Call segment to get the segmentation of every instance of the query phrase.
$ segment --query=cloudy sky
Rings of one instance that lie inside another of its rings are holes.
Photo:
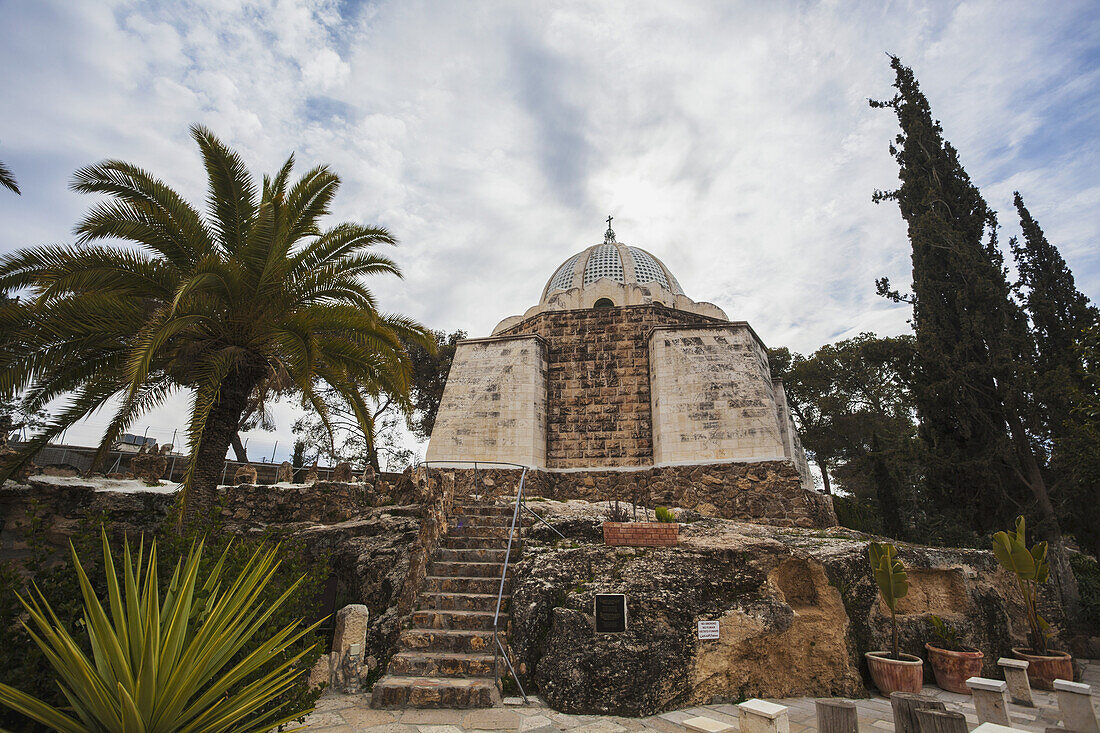
[[[869,109],[867,99],[891,96],[887,51],[911,65],[972,178],[1001,215],[1004,241],[1016,231],[1010,196],[1018,188],[1093,300],[1100,298],[1100,12],[1096,2],[637,2],[360,2],[321,0],[126,2],[55,0],[0,1],[0,155],[20,180],[21,198],[0,191],[0,251],[70,239],[72,226],[93,201],[66,190],[75,168],[111,156],[151,169],[198,203],[204,195],[202,167],[186,128],[201,121],[240,151],[256,173],[274,171],[293,150],[301,168],[328,162],[344,179],[332,218],[384,225],[396,233],[405,280],[373,284],[385,308],[410,315],[431,327],[485,336],[500,319],[531,307],[554,268],[575,251],[599,241],[610,212],[620,241],[644,247],[664,260],[693,299],[714,301],[735,320],[749,320],[766,343],[806,351],[865,330],[891,335],[907,331],[907,311],[874,295],[876,276],[908,283],[908,247],[897,207],[870,203],[873,190],[895,186],[898,172],[886,149],[897,125],[890,111]],[[253,453],[290,448],[290,408],[285,408],[278,433],[252,435]],[[149,434],[168,438],[186,401],[148,416]],[[94,438],[99,415],[68,439]]]

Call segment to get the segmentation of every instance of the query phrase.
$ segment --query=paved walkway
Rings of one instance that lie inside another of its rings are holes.
[[[474,710],[413,710],[384,711],[369,709],[369,695],[344,695],[330,692],[321,697],[316,710],[307,720],[307,728],[314,733],[473,733],[477,731],[519,731],[525,733],[624,733],[630,731],[653,730],[663,733],[683,733],[682,720],[704,715],[739,729],[736,705],[722,704],[698,706],[644,718],[631,718],[597,715],[570,715],[557,712],[532,699],[533,704]],[[1047,728],[1061,725],[1055,693],[1033,690],[1035,709],[1009,705],[1013,727],[1041,733]],[[894,732],[889,699],[875,695],[869,698],[854,700],[858,708],[861,733]],[[790,698],[770,700],[789,707],[790,733],[809,733],[817,731],[814,698]],[[970,696],[951,693],[927,684],[922,692],[941,699],[949,710],[963,712],[971,729],[979,725]],[[1082,682],[1093,686],[1093,704],[1100,714],[1100,661],[1086,664]]]

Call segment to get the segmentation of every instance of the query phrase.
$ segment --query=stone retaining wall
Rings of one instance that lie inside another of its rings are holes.
[[[110,483],[81,484],[78,478],[59,480],[31,476],[24,485],[7,481],[0,489],[0,560],[23,560],[37,550],[49,554],[66,551],[69,539],[85,524],[108,520],[115,531],[130,535],[151,534],[167,518],[175,500],[175,494],[163,491],[110,491]],[[419,495],[408,480],[395,482],[389,476],[377,478],[374,484],[320,482],[288,486],[246,485],[220,487],[218,504],[222,520],[229,524],[253,527],[302,523],[331,524],[350,520],[370,510],[372,506],[404,500],[414,504]],[[33,531],[38,537],[31,543],[29,535]]]
[[[830,496],[803,488],[801,478],[794,465],[786,461],[767,461],[754,463],[724,463],[659,467],[629,471],[601,470],[597,469],[559,472],[528,470],[524,496],[541,496],[557,500],[578,499],[601,501],[617,499],[650,507],[663,506],[691,509],[705,516],[742,520],[777,526],[830,527],[838,524]],[[475,494],[494,496],[514,494],[520,475],[520,469],[480,469],[476,472],[472,469],[432,469],[432,473],[440,472],[453,476],[456,496]]]

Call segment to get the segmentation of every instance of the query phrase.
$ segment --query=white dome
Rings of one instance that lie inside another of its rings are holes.
[[[682,288],[667,267],[657,258],[643,249],[616,242],[606,242],[591,246],[571,257],[555,270],[543,291],[541,302],[545,302],[553,293],[578,288],[584,289],[604,279],[624,285],[653,285],[675,296],[684,294]]]

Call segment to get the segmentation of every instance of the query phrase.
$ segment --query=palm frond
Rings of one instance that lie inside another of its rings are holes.
[[[21,193],[13,173],[3,162],[0,162],[0,185],[12,191],[17,194],[21,194]]]
[[[192,125],[191,136],[200,147],[208,177],[209,189],[207,200],[208,208],[221,243],[230,255],[235,254],[245,243],[256,213],[256,192],[253,180],[239,154],[227,147],[208,129],[200,125]]]

